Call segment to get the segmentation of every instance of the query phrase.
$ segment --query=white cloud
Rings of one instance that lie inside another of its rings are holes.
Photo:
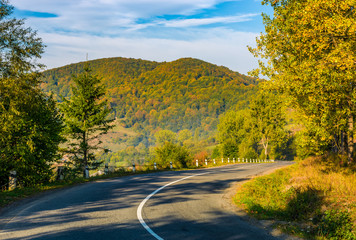
[[[59,30],[76,31],[100,34],[105,34],[105,29],[111,33],[118,33],[123,30],[118,28],[130,28],[136,30],[146,26],[136,24],[138,19],[148,19],[166,15],[188,15],[193,14],[200,10],[205,9],[213,8],[219,3],[233,0],[138,0],[47,0],[12,0],[11,4],[21,10],[52,13],[59,17],[46,19],[28,18],[30,24],[35,26],[40,30],[49,31],[54,28],[58,31]],[[186,25],[193,24],[197,26],[207,24],[207,22],[223,21],[240,21],[245,16],[249,19],[248,14],[243,16],[237,17],[233,20],[232,17],[197,19],[167,22],[167,27],[172,26],[184,27]]]
[[[191,41],[183,40],[162,39],[152,38],[132,38],[116,37],[112,38],[108,37],[92,36],[87,35],[83,36],[68,36],[56,34],[46,34],[42,36],[44,41],[48,43],[48,48],[42,60],[47,63],[49,68],[57,67],[76,62],[84,61],[87,52],[89,55],[89,59],[93,59],[109,57],[123,57],[138,58],[157,61],[170,61],[185,57],[190,57],[197,58],[219,65],[224,65],[231,69],[242,73],[246,73],[257,66],[257,62],[247,50],[246,45],[254,45],[255,33],[234,32],[227,29],[217,29],[208,33],[202,31],[193,33],[202,37]]]
[[[233,23],[249,21],[251,20],[251,18],[256,16],[259,14],[246,14],[244,15],[236,16],[222,17],[202,18],[189,19],[179,20],[175,20],[163,22],[165,26],[170,27],[191,27],[200,26],[218,23]]]
[[[79,0],[12,0],[11,4],[20,9],[43,12],[51,12],[60,15],[66,15],[67,12],[75,11],[79,14],[87,12],[95,11],[99,13],[102,11],[106,12],[109,18],[111,13],[119,12],[129,14],[136,17],[149,17],[164,14],[191,14],[198,10],[205,8],[210,8],[221,2],[227,1],[225,0],[151,0]]]
[[[243,74],[257,66],[257,62],[247,50],[246,45],[254,45],[256,34],[240,32],[232,29],[207,27],[206,25],[218,23],[223,24],[251,21],[257,15],[248,13],[225,17],[223,13],[216,17],[207,16],[203,18],[189,17],[205,9],[214,9],[218,3],[237,0],[30,0],[9,0],[17,9],[53,13],[59,16],[52,18],[30,18],[25,22],[34,29],[38,30],[39,35],[47,46],[46,51],[41,61],[50,68],[60,66],[85,60],[86,52],[90,59],[109,57],[128,57],[159,61],[171,61],[183,57],[195,57],[216,64],[226,66]],[[180,15],[183,19],[164,20],[161,16]],[[198,28],[205,25],[204,29]]]

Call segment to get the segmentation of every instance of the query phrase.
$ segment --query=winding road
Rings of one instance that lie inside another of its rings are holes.
[[[16,206],[6,209],[0,214],[0,239],[4,240],[43,239],[74,239],[78,240],[101,239],[120,239],[124,240],[137,239],[177,239],[181,240],[216,239],[276,239],[268,234],[265,230],[252,226],[243,220],[227,207],[231,199],[224,198],[224,194],[228,188],[237,182],[243,181],[255,175],[278,168],[292,164],[292,162],[277,162],[273,163],[251,164],[237,164],[220,167],[187,171],[172,171],[138,175],[92,182],[65,189],[54,191],[26,201]]]

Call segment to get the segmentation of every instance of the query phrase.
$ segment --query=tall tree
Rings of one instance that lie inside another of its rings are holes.
[[[240,111],[230,111],[225,114],[220,120],[218,127],[219,132],[218,137],[220,144],[220,148],[221,154],[225,157],[236,157],[240,156],[239,145],[244,141],[250,142],[247,135],[250,131],[250,124],[246,124],[250,117],[250,112],[247,110],[242,110]]]
[[[0,0],[0,185],[7,183],[9,170],[17,170],[18,178],[22,185],[28,185],[39,184],[43,182],[48,181],[51,175],[51,163],[58,158],[58,145],[61,141],[60,133],[62,128],[61,117],[58,112],[53,99],[43,94],[39,87],[40,79],[40,74],[36,71],[42,66],[36,63],[36,59],[41,57],[44,47],[41,40],[31,28],[24,28],[24,20],[18,20],[10,17],[13,11],[13,7],[4,0]]]
[[[267,91],[260,91],[251,101],[248,109],[237,111],[229,111],[221,118],[218,126],[219,134],[219,138],[221,153],[226,157],[241,157],[254,158],[258,157],[260,151],[263,150],[260,156],[262,158],[270,158],[273,151],[274,158],[279,150],[283,150],[287,148],[287,133],[284,129],[286,123],[283,105],[279,95],[273,94]]]
[[[287,139],[287,133],[284,129],[286,124],[285,113],[282,102],[280,96],[267,91],[261,91],[252,101],[250,105],[251,125],[251,130],[254,134],[255,138],[258,139],[259,143],[263,149],[263,154],[262,154],[264,158],[269,158],[271,149],[280,148],[284,145],[286,145]]]
[[[257,40],[257,47],[249,50],[257,57],[268,59],[268,61],[260,61],[260,68],[254,72],[255,75],[262,74],[268,76],[273,84],[273,87],[285,93],[289,98],[293,106],[304,118],[316,133],[319,139],[330,145],[345,146],[339,147],[337,151],[342,153],[346,149],[350,163],[354,153],[354,143],[353,139],[354,133],[356,82],[356,27],[355,22],[356,16],[354,0],[263,0],[262,4],[272,5],[274,12],[273,18],[263,14],[266,33],[261,35]]]
[[[68,153],[72,154],[75,167],[78,172],[82,171],[85,178],[85,171],[87,167],[94,169],[102,162],[96,161],[94,151],[101,148],[107,150],[101,147],[100,146],[101,142],[98,137],[106,133],[113,127],[110,123],[111,121],[107,117],[111,110],[108,106],[107,100],[103,99],[105,92],[105,87],[101,84],[101,80],[97,75],[93,75],[88,67],[85,67],[83,72],[73,77],[74,85],[71,85],[72,95],[71,99],[62,98],[63,102],[61,105],[61,109],[64,114],[64,121],[66,125],[66,132],[70,139]]]

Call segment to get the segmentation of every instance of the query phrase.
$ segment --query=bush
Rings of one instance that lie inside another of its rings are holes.
[[[285,171],[278,170],[274,173],[266,176],[258,177],[251,181],[244,184],[238,192],[236,196],[235,200],[238,204],[242,204],[248,212],[260,218],[271,219],[275,218],[279,219],[284,220],[288,217],[285,212],[286,204],[293,194],[295,189],[286,189],[285,186],[289,181],[290,177],[290,173]]]
[[[211,157],[211,158],[215,159],[213,158],[217,158],[221,157],[221,155],[220,151],[219,146],[216,146],[213,150]]]
[[[164,168],[168,168],[171,161],[177,168],[187,167],[187,162],[188,162],[190,158],[190,154],[188,150],[183,146],[169,142],[165,142],[162,146],[158,147],[155,148],[156,162]]]
[[[325,212],[319,227],[321,236],[326,238],[327,239],[337,240],[341,239],[346,240],[355,240],[356,238],[355,234],[352,231],[352,222],[350,214],[348,211],[343,211],[331,210]]]
[[[252,146],[249,142],[245,141],[246,142],[242,142],[239,146],[239,150],[238,152],[240,157],[245,158],[251,159],[255,159],[258,158],[258,155],[255,150],[253,144]]]
[[[200,152],[194,155],[194,160],[198,160],[200,162],[204,162],[205,160],[206,159],[207,159],[209,155],[207,151],[204,151]]]

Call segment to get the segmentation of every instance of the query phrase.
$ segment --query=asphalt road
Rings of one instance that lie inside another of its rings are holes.
[[[0,217],[0,239],[22,240],[27,239],[74,239],[78,240],[99,239],[149,239],[177,239],[181,240],[214,239],[276,239],[263,230],[250,225],[226,207],[231,199],[224,199],[224,194],[229,187],[236,182],[243,181],[250,177],[272,169],[292,164],[289,162],[277,162],[275,163],[251,164],[238,164],[215,168],[176,172],[162,172],[158,173],[132,176],[88,183],[65,189],[48,193],[3,211]]]

